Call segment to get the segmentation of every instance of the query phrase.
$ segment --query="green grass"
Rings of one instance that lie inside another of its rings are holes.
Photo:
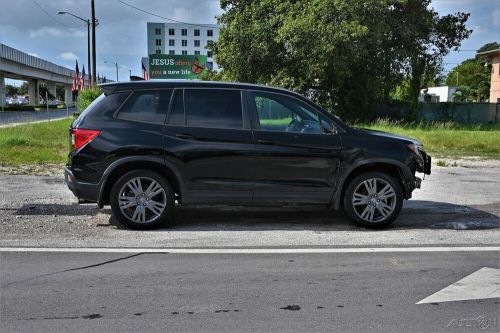
[[[5,165],[36,164],[63,164],[66,160],[69,149],[69,142],[68,129],[73,119],[62,120],[0,128],[0,164]]]
[[[266,126],[288,126],[292,120],[292,118],[290,117],[289,118],[273,119],[260,119],[260,124]]]
[[[451,122],[423,122],[411,123],[393,122],[386,120],[378,120],[377,122],[369,124],[358,125],[358,126],[392,133],[405,136],[416,139],[422,142],[426,151],[437,157],[462,157],[477,156],[490,159],[500,159],[500,125],[475,125],[459,124]]]

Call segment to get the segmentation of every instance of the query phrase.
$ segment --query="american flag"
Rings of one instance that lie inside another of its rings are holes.
[[[150,79],[149,74],[143,62],[141,62],[142,68],[143,78],[144,80],[148,80]]]
[[[72,89],[73,92],[78,90],[79,86],[78,88],[79,83],[78,82],[79,72],[79,68],[77,60],[76,61],[76,67],[75,72],[73,76]]]
[[[85,89],[85,69],[84,64],[82,70],[82,75],[81,75],[79,84],[80,88],[80,90],[84,91]]]

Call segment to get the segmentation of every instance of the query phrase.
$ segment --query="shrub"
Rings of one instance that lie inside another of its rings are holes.
[[[81,112],[87,108],[94,100],[102,94],[102,92],[100,88],[99,87],[95,87],[95,88],[82,91],[79,93],[77,101],[77,107],[79,111],[80,112]]]

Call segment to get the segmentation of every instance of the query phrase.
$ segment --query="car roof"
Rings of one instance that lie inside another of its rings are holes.
[[[134,81],[126,82],[117,82],[100,84],[99,86],[108,94],[121,91],[140,90],[144,89],[187,88],[194,87],[198,88],[202,87],[211,88],[222,88],[239,89],[254,90],[274,92],[284,93],[302,97],[302,96],[292,91],[282,88],[247,83],[227,82],[206,81],[196,80],[167,80],[155,79],[153,80]]]

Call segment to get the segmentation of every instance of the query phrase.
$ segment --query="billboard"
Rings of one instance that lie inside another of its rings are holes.
[[[207,55],[179,55],[157,54],[151,54],[149,57],[149,73],[151,79],[197,79],[200,74],[206,70]]]

